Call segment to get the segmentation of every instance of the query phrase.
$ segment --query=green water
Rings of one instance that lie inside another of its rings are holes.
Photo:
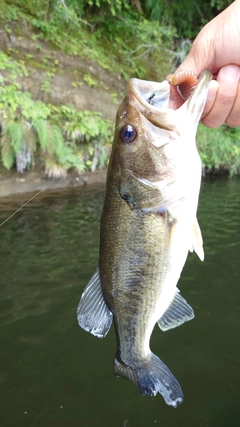
[[[164,333],[157,328],[153,332],[151,343],[152,350],[167,364],[181,384],[185,399],[182,405],[176,409],[166,406],[161,396],[143,398],[129,381],[115,378],[112,368],[115,351],[115,338],[113,328],[105,339],[100,340],[83,331],[78,327],[75,312],[82,291],[97,265],[99,223],[104,189],[100,187],[87,191],[77,191],[63,195],[49,194],[36,199],[0,228],[0,427],[7,427],[85,427],[109,426],[120,427],[148,427],[152,426],[171,427],[236,427],[240,425],[240,342],[239,338],[240,320],[239,302],[240,274],[240,179],[219,179],[206,182],[202,185],[198,216],[204,240],[205,260],[202,264],[195,254],[190,254],[179,284],[182,294],[194,309],[196,316],[194,320],[174,330]],[[26,200],[22,198],[0,201],[0,220],[2,221]]]

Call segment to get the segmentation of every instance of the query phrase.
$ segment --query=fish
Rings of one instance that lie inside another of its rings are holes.
[[[171,85],[166,79],[162,82],[151,82],[133,78],[128,81],[128,94],[124,99],[116,114],[116,126],[107,175],[105,196],[101,218],[99,256],[98,266],[82,294],[77,310],[77,319],[81,328],[99,338],[105,338],[113,322],[116,334],[117,350],[114,361],[114,373],[132,381],[143,395],[155,396],[160,393],[168,406],[177,407],[183,400],[183,393],[180,384],[165,363],[151,351],[149,343],[155,323],[163,332],[176,327],[194,318],[194,310],[181,295],[177,284],[189,251],[196,252],[200,260],[204,260],[203,241],[197,218],[197,210],[201,180],[201,162],[196,145],[196,133],[205,103],[212,74],[206,70],[201,74],[191,95],[180,107],[170,107]]]

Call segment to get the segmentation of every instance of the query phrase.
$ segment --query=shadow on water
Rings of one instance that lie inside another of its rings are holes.
[[[115,378],[112,371],[113,359],[115,352],[115,338],[113,329],[104,340],[100,340],[81,330],[77,325],[75,311],[82,291],[96,267],[98,255],[99,225],[104,189],[100,187],[90,191],[74,191],[65,195],[49,194],[40,197],[26,207],[1,227],[0,272],[0,425],[6,427],[39,426],[52,427],[99,426],[140,427],[157,426],[236,427],[240,425],[240,384],[239,297],[240,267],[240,179],[205,181],[202,186],[198,217],[204,239],[205,260],[202,264],[195,254],[190,254],[179,283],[182,294],[195,310],[195,320],[165,334],[156,328],[152,334],[151,345],[154,352],[161,357],[177,377],[183,389],[185,397],[184,403],[176,409],[167,407],[160,396],[154,398],[142,397],[129,381]],[[0,202],[0,221],[4,220],[23,200]]]

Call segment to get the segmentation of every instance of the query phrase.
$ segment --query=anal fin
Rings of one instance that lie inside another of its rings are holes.
[[[90,280],[83,293],[77,308],[77,319],[80,327],[94,335],[100,338],[104,338],[107,334],[111,326],[112,322],[112,314],[107,306],[103,296],[101,286],[99,272],[99,268],[97,268],[94,274]]]
[[[177,291],[172,302],[161,318],[159,319],[158,324],[161,330],[166,331],[173,328],[177,327],[190,320],[194,318],[194,312],[192,308],[180,294],[178,288]]]

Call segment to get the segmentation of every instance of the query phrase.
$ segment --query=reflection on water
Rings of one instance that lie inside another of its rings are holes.
[[[103,187],[90,191],[77,191],[62,196],[51,194],[40,197],[26,207],[0,228],[1,237],[0,260],[0,425],[5,427],[28,426],[35,427],[119,426],[124,427],[173,426],[220,427],[240,425],[240,398],[239,387],[240,379],[239,302],[240,262],[240,179],[231,180],[224,179],[204,182],[202,186],[198,217],[204,239],[205,260],[202,264],[195,254],[190,254],[179,284],[182,294],[194,309],[197,318],[179,328],[165,333],[156,328],[152,336],[151,347],[167,364],[181,384],[185,397],[184,403],[176,409],[167,407],[160,396],[154,398],[142,397],[129,381],[115,378],[112,371],[113,359],[115,352],[115,337],[113,329],[105,339],[100,340],[81,330],[77,324],[75,312],[82,291],[97,265],[99,222],[103,197]],[[0,219],[1,223],[23,200],[17,199],[0,203]]]

